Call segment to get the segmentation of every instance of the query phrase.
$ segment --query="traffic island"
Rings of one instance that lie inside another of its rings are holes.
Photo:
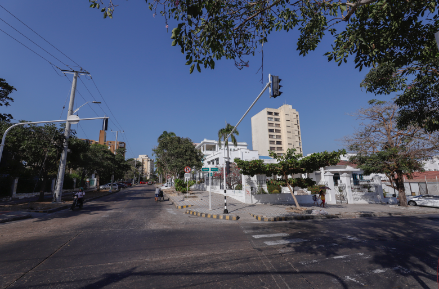
[[[190,210],[186,210],[186,212],[184,213],[200,217],[217,219],[228,220],[232,220],[237,221],[239,218],[240,217],[236,215],[220,214],[213,214],[203,213],[195,211]]]

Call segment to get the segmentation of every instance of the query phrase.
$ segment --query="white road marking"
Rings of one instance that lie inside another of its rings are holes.
[[[168,212],[172,214],[177,214],[171,209],[167,209]]]
[[[288,236],[290,234],[284,233],[277,233],[275,234],[268,234],[256,235],[252,235],[252,237],[256,239],[263,238],[280,237]]]
[[[300,264],[305,265],[311,264],[318,263],[322,261],[333,259],[350,259],[350,257],[355,256],[362,256],[364,260],[365,259],[370,258],[370,256],[363,253],[355,253],[357,254],[348,255],[344,255],[336,256],[328,258],[321,259],[319,260],[303,261],[299,262]]]
[[[309,241],[304,239],[298,238],[296,239],[289,239],[283,240],[269,241],[265,241],[264,243],[269,246],[278,245],[289,244],[302,242]]]

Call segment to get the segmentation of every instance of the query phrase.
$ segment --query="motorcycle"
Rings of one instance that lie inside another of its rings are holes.
[[[78,198],[79,197],[75,195],[73,201],[71,208],[72,211],[73,209],[74,211],[75,207],[79,207],[81,210],[83,206],[83,200],[79,200]]]

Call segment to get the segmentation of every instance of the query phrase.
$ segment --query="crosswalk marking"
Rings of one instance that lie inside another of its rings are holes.
[[[255,235],[251,236],[256,239],[263,238],[278,237],[282,237],[290,235],[286,233],[278,233],[274,234],[269,234]]]
[[[289,244],[302,242],[309,241],[304,239],[298,238],[295,239],[278,240],[274,241],[265,241],[264,243],[269,246],[278,245]]]

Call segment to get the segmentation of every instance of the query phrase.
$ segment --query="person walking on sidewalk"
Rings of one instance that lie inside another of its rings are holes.
[[[320,196],[321,202],[320,206],[324,208],[325,206],[325,194],[324,190],[320,190],[319,194]]]
[[[160,189],[158,186],[155,190],[155,201],[157,202],[159,198],[160,193]]]

